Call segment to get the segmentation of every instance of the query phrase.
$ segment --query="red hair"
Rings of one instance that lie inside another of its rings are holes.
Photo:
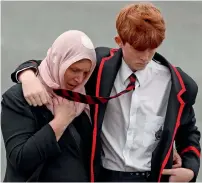
[[[141,3],[137,4],[132,4],[122,9],[121,10],[117,17],[116,24],[116,28],[119,35],[123,43],[123,44],[128,43],[135,49],[140,50],[138,51],[143,51],[147,49],[152,49],[156,48],[162,43],[165,38],[165,23],[160,11],[154,5],[150,3]]]

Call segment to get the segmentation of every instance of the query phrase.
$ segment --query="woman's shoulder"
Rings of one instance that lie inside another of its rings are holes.
[[[22,86],[21,84],[16,84],[12,86],[9,89],[3,93],[2,98],[2,103],[1,101],[2,107],[4,106],[13,110],[17,112],[24,113],[24,115],[31,115],[31,113],[30,108],[23,95]]]
[[[4,100],[12,99],[13,102],[18,102],[16,101],[21,102],[26,102],[26,101],[23,95],[22,86],[21,84],[16,84],[12,86],[7,90],[3,93],[2,98]]]

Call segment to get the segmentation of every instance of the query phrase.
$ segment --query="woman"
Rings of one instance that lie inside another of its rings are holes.
[[[42,62],[39,67],[38,77],[43,84],[47,93],[51,98],[49,104],[35,107],[30,106],[24,98],[21,84],[14,85],[3,94],[2,105],[1,127],[7,155],[7,164],[6,173],[4,181],[8,182],[27,181],[52,182],[89,181],[89,168],[91,145],[91,136],[92,132],[89,114],[89,106],[81,103],[72,102],[55,95],[51,89],[61,88],[76,91],[85,94],[84,86],[95,68],[96,62],[96,57],[93,45],[89,38],[82,31],[72,30],[64,33],[57,38],[50,49],[48,50],[46,58]]]

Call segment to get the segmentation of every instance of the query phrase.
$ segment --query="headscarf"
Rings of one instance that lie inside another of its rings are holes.
[[[39,67],[39,78],[47,90],[50,95],[53,93],[53,89],[66,89],[64,81],[64,75],[68,67],[69,67],[74,63],[82,59],[89,59],[91,62],[91,67],[90,72],[83,82],[72,90],[80,93],[85,94],[85,90],[84,86],[88,80],[92,73],[96,65],[96,55],[94,47],[92,42],[86,34],[80,31],[76,30],[69,30],[60,35],[54,42],[52,46],[49,49],[45,58],[41,63]],[[74,102],[76,109],[76,117],[84,111],[89,115],[89,106],[82,103]],[[47,104],[47,108],[53,113],[53,104]]]

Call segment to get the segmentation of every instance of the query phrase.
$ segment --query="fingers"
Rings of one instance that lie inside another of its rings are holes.
[[[68,99],[63,98],[63,100],[64,104],[68,104],[66,105],[71,106],[69,107],[73,110],[75,110],[75,102],[67,100]]]
[[[177,154],[177,156],[176,163],[179,164],[180,168],[182,165],[182,161],[181,157]]]
[[[66,104],[72,104],[69,102],[72,102],[64,98],[63,99],[63,103]]]
[[[25,97],[25,99],[30,106],[32,106],[32,104],[31,100],[27,97]]]
[[[47,92],[43,91],[45,92],[42,92],[39,94],[40,100],[42,104],[47,104],[48,102],[48,96]]]
[[[34,94],[36,95],[31,95],[28,97],[26,98],[30,98],[28,99],[32,102],[30,103],[34,106],[38,106],[36,105],[40,106],[44,105],[43,104],[41,100],[41,96],[38,94]]]
[[[42,106],[43,104],[41,100],[41,97],[43,97],[39,94],[37,94],[32,97],[36,100],[35,101],[38,106]]]
[[[164,169],[162,172],[163,175],[175,175],[175,169]]]
[[[182,161],[180,156],[178,157],[176,157],[175,161],[174,159],[174,163],[172,167],[173,168],[180,168],[182,165]]]
[[[171,167],[174,168],[180,168],[182,166],[179,164],[175,164]]]
[[[52,101],[53,101],[53,105],[55,106],[60,104],[59,103],[58,100],[55,96]]]
[[[180,168],[182,165],[182,160],[180,156],[179,155],[176,150],[174,150],[173,161],[173,166],[171,167],[176,168]]]
[[[44,90],[44,91],[34,94],[30,94],[25,96],[25,98],[29,105],[38,106],[36,105],[40,106],[50,103],[48,104],[52,104],[52,100],[48,93]]]
[[[180,156],[178,155],[174,158],[176,159],[172,162],[174,163],[172,167],[174,168],[178,168],[182,167],[182,160]]]
[[[36,105],[41,106],[50,102],[51,104],[51,99],[49,98],[49,94],[46,89],[41,83],[39,79],[34,74],[34,77],[30,78],[28,76],[28,79],[23,81],[22,84],[23,94],[25,98],[29,105],[38,106]]]
[[[51,96],[47,91],[43,91],[45,92],[42,92],[40,96],[41,98],[41,100],[44,105],[49,103],[50,104],[52,105],[53,104],[52,100],[53,96],[52,98]]]
[[[30,102],[31,100],[31,105],[36,106],[37,106],[37,102],[36,102],[34,97],[32,96],[30,96],[26,98],[29,98]]]
[[[51,105],[53,105],[53,102],[51,97],[49,96],[47,96],[48,100],[48,103]]]

